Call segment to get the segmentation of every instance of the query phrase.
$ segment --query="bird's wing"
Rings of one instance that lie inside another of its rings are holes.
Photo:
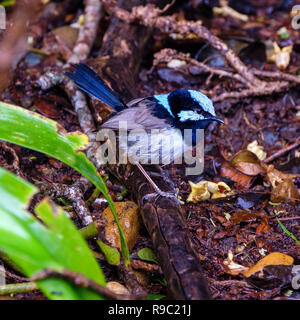
[[[172,126],[171,122],[167,119],[162,117],[163,118],[156,117],[153,112],[155,106],[155,102],[146,99],[139,100],[137,104],[127,109],[123,110],[116,115],[111,118],[102,125],[101,128],[106,129],[118,130],[120,121],[124,122],[125,121],[127,125],[127,130],[142,129],[146,130],[171,128]]]

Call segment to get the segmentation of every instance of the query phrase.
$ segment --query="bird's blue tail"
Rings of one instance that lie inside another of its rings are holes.
[[[126,108],[120,97],[108,87],[102,79],[91,69],[87,65],[83,64],[73,65],[73,72],[66,72],[65,74],[82,90],[95,97],[108,105],[113,108],[117,111],[120,111]]]

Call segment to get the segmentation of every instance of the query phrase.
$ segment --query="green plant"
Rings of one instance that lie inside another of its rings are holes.
[[[89,142],[88,137],[84,134],[80,132],[75,132],[67,133],[64,128],[54,121],[46,118],[38,114],[13,105],[0,102],[0,139],[47,154],[67,164],[82,174],[87,178],[103,193],[109,204],[120,233],[123,260],[124,259],[125,265],[130,265],[129,251],[124,234],[117,217],[113,202],[109,194],[106,186],[93,164],[88,160],[86,156],[82,151],[88,146]]]
[[[44,225],[26,210],[29,205],[33,195],[38,191],[35,187],[4,169],[0,168],[0,249],[7,256],[21,269],[26,276],[31,277],[45,269],[51,269],[60,272],[66,269],[82,274],[101,285],[105,286],[106,284],[104,275],[87,244],[77,229],[61,208],[56,206],[46,198],[35,208],[35,212]],[[77,287],[68,281],[61,278],[49,278],[38,281],[39,288],[51,299],[104,299],[97,293],[86,288]]]

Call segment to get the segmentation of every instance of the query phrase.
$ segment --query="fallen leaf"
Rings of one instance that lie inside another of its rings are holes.
[[[270,59],[272,62],[274,61],[277,67],[281,70],[283,70],[287,68],[290,62],[290,56],[293,49],[293,46],[287,46],[282,48],[281,49],[275,41],[273,44],[274,49],[274,53],[270,58]]]
[[[110,265],[119,265],[120,263],[120,255],[119,251],[115,248],[113,248],[100,240],[97,240],[97,242],[101,250],[105,256],[107,261]]]
[[[237,154],[233,156],[230,162],[230,164],[243,173],[250,176],[256,176],[260,173],[264,172],[264,169],[259,159],[256,154],[248,150],[244,150],[237,153]]]
[[[256,234],[261,234],[266,231],[267,231],[271,228],[269,224],[268,226],[268,221],[267,217],[264,217],[261,222],[261,223],[256,229]]]
[[[252,221],[256,220],[256,219],[261,217],[261,215],[260,214],[256,212],[250,213],[242,211],[237,211],[232,214],[231,219],[230,221],[235,224],[236,224],[247,221]]]
[[[233,167],[229,162],[225,161],[224,161],[221,166],[219,170],[220,174],[220,176],[224,178],[228,178],[233,181],[237,183],[239,186],[247,189],[250,188],[254,180],[255,179],[251,176],[245,174]]]
[[[229,250],[228,253],[228,258],[222,262],[225,268],[226,273],[227,273],[234,276],[247,271],[249,267],[245,267],[233,261],[233,254],[231,250]]]
[[[277,290],[291,287],[293,277],[292,270],[292,266],[288,265],[271,265],[267,266],[261,271],[252,275],[251,277],[247,278],[247,282],[250,283],[258,289],[263,290],[271,290],[275,289]]]
[[[263,258],[254,265],[247,270],[242,273],[247,277],[249,277],[254,273],[262,271],[266,266],[275,265],[291,265],[294,263],[294,259],[292,257],[279,252],[273,252]]]
[[[210,194],[207,188],[207,184],[204,183],[200,184],[201,183],[196,184],[190,181],[189,182],[192,190],[187,199],[187,202],[192,202],[196,203],[200,201],[204,201],[208,199],[210,199]]]
[[[144,248],[138,251],[138,257],[142,260],[153,263],[158,264],[155,254],[150,248]]]
[[[272,202],[279,202],[287,200],[289,200],[294,203],[296,199],[297,200],[300,200],[300,196],[298,190],[291,179],[287,179],[277,185],[272,191],[271,196],[271,198],[270,198]]]
[[[300,200],[300,196],[298,190],[294,184],[293,179],[298,175],[284,173],[276,169],[275,169],[273,165],[269,165],[267,168],[267,175],[268,179],[273,187],[271,197],[271,201],[276,203],[277,202],[281,202],[286,200],[290,200],[291,202],[295,202],[295,200]]]
[[[265,151],[264,153],[263,146],[258,145],[257,139],[256,141],[255,139],[252,143],[248,144],[247,149],[249,151],[255,154],[259,160],[263,160],[265,159],[267,155]]]
[[[52,30],[51,32],[57,36],[63,41],[65,42],[67,46],[71,49],[75,46],[78,36],[79,30],[75,28],[68,26],[63,26]]]
[[[210,199],[215,199],[225,197],[233,194],[233,193],[230,188],[227,184],[221,181],[221,182],[216,183],[204,180],[196,184],[190,181],[189,182],[190,185],[192,190],[188,197],[187,202],[193,202],[195,203],[200,201],[204,201]]]

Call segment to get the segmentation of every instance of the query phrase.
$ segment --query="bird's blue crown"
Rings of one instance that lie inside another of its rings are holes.
[[[205,95],[199,91],[191,90],[178,89],[168,94],[153,95],[154,97],[160,105],[164,107],[168,112],[172,118],[179,120],[181,122],[191,121],[212,120],[216,117],[215,110],[212,101]]]

